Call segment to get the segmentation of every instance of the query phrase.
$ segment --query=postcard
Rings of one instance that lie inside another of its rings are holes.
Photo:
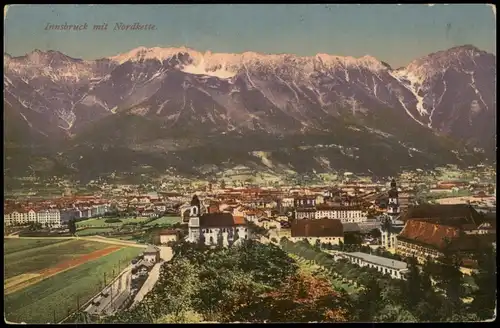
[[[285,4],[5,5],[4,11],[4,320],[10,324],[180,323],[415,322],[476,322],[496,319],[496,5],[486,4]]]

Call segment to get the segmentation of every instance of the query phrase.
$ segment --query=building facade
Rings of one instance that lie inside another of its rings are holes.
[[[405,279],[405,276],[408,271],[406,262],[399,261],[360,252],[354,252],[352,253],[343,253],[342,257],[354,264],[356,264],[362,267],[366,267],[365,266],[377,269],[380,272],[384,274],[388,274],[394,279]]]
[[[165,245],[171,242],[176,242],[178,239],[179,234],[178,233],[176,230],[163,230],[165,231],[161,231],[159,235],[160,237],[160,243],[163,245]]]
[[[307,240],[309,243],[314,244],[318,242],[322,244],[325,243],[335,245],[337,245],[344,241],[344,237],[343,226],[340,220],[330,219],[308,219],[306,220],[293,220],[291,227],[291,236],[289,239],[293,242]]]
[[[367,221],[367,213],[362,210],[360,206],[337,206],[321,205],[316,206],[315,218],[320,219],[324,218],[341,220],[342,223],[359,223]]]
[[[301,209],[296,209],[294,212],[294,217],[296,220],[309,219],[315,219],[316,217],[316,212],[315,208],[299,208]]]
[[[192,201],[189,215],[188,232],[187,241],[194,243],[201,242],[207,245],[220,245],[227,247],[231,245],[240,243],[244,240],[249,239],[251,235],[244,217],[235,217],[229,213],[207,213],[200,216],[198,201],[194,196]]]
[[[143,253],[143,260],[151,263],[156,263],[160,261],[160,249],[154,246],[151,245],[146,248],[146,249]]]
[[[297,208],[310,207],[314,207],[316,204],[316,197],[299,197],[294,199],[294,207]]]

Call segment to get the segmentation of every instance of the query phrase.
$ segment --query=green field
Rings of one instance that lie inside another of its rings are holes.
[[[135,223],[140,223],[148,220],[148,218],[139,217],[137,218],[129,217],[127,218],[117,218],[121,220],[121,222],[111,223],[107,223],[105,222],[106,218],[92,219],[76,222],[76,224],[77,228],[90,227],[88,228],[107,227],[118,227],[126,224]]]
[[[46,246],[64,241],[64,239],[30,239],[8,238],[4,238],[4,255],[29,249],[34,248]]]
[[[88,262],[73,269],[59,273],[40,282],[14,293],[4,296],[4,308],[6,321],[15,322],[38,323],[54,322],[54,315],[57,323],[63,319],[76,309],[77,300],[82,305],[96,294],[100,289],[105,273],[109,283],[113,272],[118,275],[118,264],[121,263],[121,270],[133,258],[142,252],[141,248],[127,247],[113,253],[95,260]]]
[[[104,233],[113,231],[113,228],[101,227],[103,228],[89,228],[78,231],[76,233],[77,236],[88,236],[95,235],[100,233]]]
[[[152,226],[156,225],[161,226],[167,226],[182,222],[182,221],[181,217],[173,217],[166,216],[168,217],[162,217],[150,222],[145,225],[148,226]]]
[[[57,243],[53,243],[42,246],[34,242],[38,239],[19,239],[15,246],[19,247],[24,242],[26,247],[31,246],[31,248],[25,248],[18,251],[8,253],[4,257],[4,280],[24,273],[31,273],[55,266],[60,263],[79,256],[83,254],[87,254],[97,250],[111,246],[109,244],[87,241],[66,239],[54,240],[49,241],[57,241]],[[5,241],[6,250],[12,250],[10,242]]]

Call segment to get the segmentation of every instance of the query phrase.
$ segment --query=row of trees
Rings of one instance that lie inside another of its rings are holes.
[[[284,249],[319,265],[326,269],[330,276],[352,280],[364,286],[363,291],[360,295],[352,295],[351,300],[357,309],[356,319],[362,321],[466,321],[485,320],[493,317],[496,304],[496,252],[493,247],[477,257],[478,270],[468,281],[460,270],[460,263],[454,255],[448,254],[438,262],[429,259],[421,268],[415,259],[408,259],[408,267],[409,271],[405,280],[396,280],[387,275],[383,275],[376,270],[347,263],[343,260],[335,261],[333,257],[320,251],[315,247],[306,242],[294,243],[282,239],[281,244]]]

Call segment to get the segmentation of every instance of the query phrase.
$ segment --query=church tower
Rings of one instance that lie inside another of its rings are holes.
[[[394,220],[400,213],[398,194],[397,186],[396,183],[395,179],[392,179],[391,183],[391,187],[389,191],[388,192],[388,201],[387,212],[391,217]]]
[[[189,220],[188,227],[189,231],[188,235],[189,241],[193,242],[197,242],[199,240],[200,236],[200,212],[201,206],[200,201],[196,195],[194,195],[192,199],[191,204],[189,215]]]

